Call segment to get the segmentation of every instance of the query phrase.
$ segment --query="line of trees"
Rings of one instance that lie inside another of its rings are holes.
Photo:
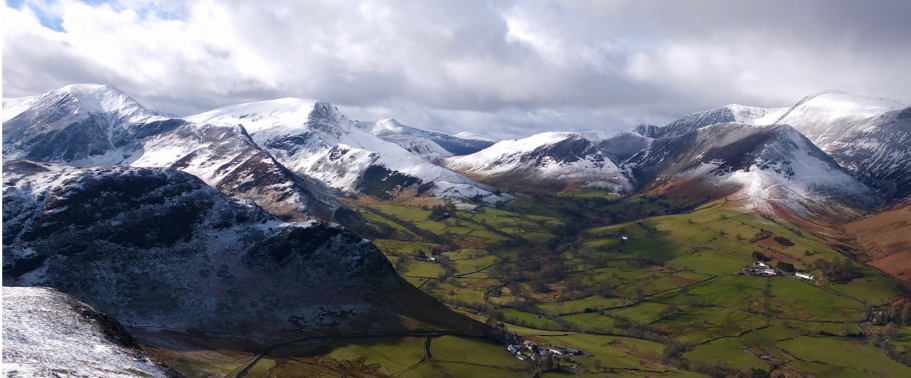
[[[823,258],[819,258],[813,262],[813,265],[822,272],[822,273],[829,281],[839,283],[846,283],[852,280],[863,276],[862,272],[856,267],[850,259],[846,259],[842,260],[837,257],[831,263]]]

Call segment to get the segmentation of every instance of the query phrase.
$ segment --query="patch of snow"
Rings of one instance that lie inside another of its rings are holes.
[[[3,356],[2,373],[6,377],[168,377],[167,369],[152,361],[148,355],[137,349],[117,344],[106,335],[102,327],[106,327],[86,313],[94,310],[72,297],[49,288],[36,287],[32,288],[3,286],[2,290],[3,304]]]
[[[845,207],[845,203],[861,204],[875,197],[871,190],[845,172],[833,161],[824,155],[812,152],[816,147],[794,128],[786,126],[777,134],[776,139],[764,144],[752,163],[747,169],[721,174],[710,173],[721,165],[717,162],[703,163],[698,167],[683,174],[684,178],[703,177],[706,182],[714,187],[735,186],[741,188],[730,198],[744,201],[744,210],[774,215],[773,204],[777,204],[792,210],[801,215],[809,215],[817,210],[835,208],[845,214],[856,213],[856,209]]]
[[[547,151],[559,143],[570,142],[572,138],[580,138],[596,143],[617,134],[613,133],[591,131],[583,133],[565,132],[547,132],[516,140],[504,140],[474,154],[446,159],[445,166],[452,169],[475,177],[490,178],[519,175],[528,180],[552,180],[564,182],[581,182],[619,192],[632,190],[632,184],[625,174],[616,164],[593,147],[582,155],[575,155],[576,151],[563,151],[571,156],[549,156]]]
[[[793,107],[776,122],[780,124],[788,124],[799,130],[825,151],[829,151],[837,146],[851,130],[850,129],[859,125],[872,118],[877,117],[887,112],[907,107],[908,106],[896,101],[872,97],[839,93],[823,93],[806,98]]]
[[[2,98],[2,122],[4,123],[29,109],[37,100],[39,96],[29,96],[31,97],[11,98]]]
[[[763,108],[734,104],[726,105],[734,114],[735,122],[749,125],[760,126],[770,125],[776,122],[781,116],[787,112],[789,108]]]
[[[496,142],[497,140],[482,136],[479,135],[471,132],[466,131],[462,131],[453,135],[453,136],[464,139],[469,139],[486,141],[491,142]]]

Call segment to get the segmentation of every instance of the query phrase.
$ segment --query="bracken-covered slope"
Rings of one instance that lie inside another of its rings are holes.
[[[261,336],[283,337],[332,331],[353,332],[400,330],[412,327],[445,327],[460,323],[461,319],[399,277],[384,256],[373,245],[350,232],[316,222],[287,224],[251,202],[229,198],[195,177],[180,171],[121,167],[75,168],[60,164],[16,160],[3,162],[3,286],[49,286],[68,293],[114,316],[129,328],[196,330],[231,333],[250,337]]]
[[[825,93],[804,98],[776,122],[791,125],[806,136],[864,183],[878,191],[887,203],[896,203],[911,198],[911,107],[894,101],[864,96],[835,93]]]
[[[794,128],[787,125],[759,127],[735,123],[724,123],[701,128],[679,136],[653,140],[650,148],[632,161],[629,165],[641,182],[654,182],[662,191],[675,195],[694,196],[707,195],[718,198],[724,197],[744,202],[744,210],[772,214],[784,211],[801,216],[854,218],[878,207],[880,203],[875,193],[851,176],[833,160]]]
[[[615,135],[595,133],[550,132],[534,135],[525,139],[501,141],[490,147],[474,154],[446,159],[445,166],[473,178],[493,183],[545,185],[581,185],[600,188],[618,192],[630,192],[634,185],[619,166],[598,146]]]
[[[181,376],[142,351],[135,340],[120,323],[110,316],[97,310],[73,297],[49,288],[4,287],[2,295],[3,301],[3,342],[2,373],[3,377],[101,377],[124,378],[147,377],[176,378]]]
[[[248,199],[288,220],[305,220],[311,216],[328,221],[337,206],[334,192],[318,181],[289,171],[251,140],[243,128],[202,126],[152,113],[115,88],[108,86],[83,84],[70,86],[38,97],[4,102],[3,158],[25,158],[34,160],[64,162],[78,166],[128,165],[146,167],[173,167],[195,175],[227,194]]]

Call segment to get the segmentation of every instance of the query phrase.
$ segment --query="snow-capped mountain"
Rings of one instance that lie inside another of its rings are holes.
[[[18,158],[49,161],[64,161],[77,166],[111,165],[120,163],[128,153],[124,149],[137,135],[148,131],[147,125],[167,118],[147,110],[128,96],[110,86],[78,83],[37,97],[4,101],[3,142],[3,157],[8,158]]]
[[[744,210],[779,215],[783,211],[802,216],[855,217],[878,207],[880,203],[875,193],[853,177],[797,130],[787,124],[759,127],[736,123],[723,123],[703,127],[682,135],[654,140],[648,150],[630,162],[630,168],[642,182],[653,182],[661,192],[687,196],[709,195],[718,198],[723,197],[744,202]]]
[[[3,286],[49,286],[77,297],[96,308],[109,313],[130,329],[190,329],[258,336],[291,337],[303,333],[324,332],[331,328],[353,332],[401,328],[400,315],[426,321],[414,312],[452,320],[461,319],[446,310],[430,310],[442,306],[399,277],[383,254],[367,241],[350,232],[318,222],[284,223],[252,202],[229,198],[194,176],[174,170],[121,167],[76,168],[62,164],[8,159],[3,166]],[[403,301],[412,301],[419,309],[402,305]]]
[[[680,136],[687,132],[720,122],[735,122],[757,126],[780,125],[792,125],[865,185],[876,190],[880,198],[888,204],[911,199],[911,107],[896,101],[866,96],[837,93],[821,93],[806,97],[790,108],[777,108],[769,109],[732,105],[692,114],[671,123],[663,127],[639,125],[635,129],[639,134],[654,137]]]
[[[182,376],[151,357],[140,349],[135,339],[113,318],[70,296],[49,288],[3,287],[3,353],[2,373],[4,377],[103,377],[122,378],[151,377],[174,378]]]
[[[372,122],[357,121],[358,127],[380,138],[397,144],[431,162],[438,163],[444,158],[459,155],[465,155],[477,152],[494,144],[495,142],[464,133],[454,136],[438,132],[423,130],[403,125],[394,119],[386,119]]]
[[[384,140],[363,130],[327,102],[294,98],[275,100],[229,106],[185,118],[185,120],[202,125],[243,126],[256,144],[270,152],[277,160],[290,169],[318,179],[335,188],[352,192],[361,192],[381,198],[391,198],[406,189],[416,189],[422,184],[429,183],[435,186],[428,191],[437,196],[465,198],[477,194],[490,195],[490,188],[449,170],[435,165],[398,144]]]
[[[642,163],[656,157],[653,144],[663,139],[683,137],[711,125],[731,122],[757,128],[791,124],[889,203],[911,197],[911,108],[892,101],[833,93],[810,96],[791,108],[767,109],[733,104],[689,115],[662,127],[639,125],[631,133],[545,133],[519,140],[492,142],[472,137],[464,138],[405,126],[392,119],[370,122],[350,121],[331,104],[321,101],[291,98],[228,106],[181,119],[167,117],[147,110],[112,86],[74,85],[41,96],[4,100],[4,157],[66,162],[75,165],[127,165],[139,167],[172,167],[191,173],[227,194],[249,199],[288,220],[302,220],[312,216],[329,221],[335,209],[337,190],[388,199],[402,195],[428,194],[439,197],[468,198],[479,194],[494,203],[492,187],[473,180],[496,184],[584,185],[627,193],[643,188],[659,173]]]
[[[78,166],[130,165],[144,167],[174,167],[193,174],[227,194],[252,200],[287,220],[304,220],[311,216],[328,221],[336,207],[335,192],[316,180],[289,171],[253,142],[242,128],[200,126],[178,119],[165,117],[149,111],[115,88],[101,85],[73,85],[38,97],[4,101],[4,129],[3,158],[26,158],[35,160],[64,162]]]
[[[792,125],[852,173],[856,177],[879,192],[888,203],[911,198],[911,107],[895,101],[863,96],[838,93],[823,93],[803,99],[783,115],[777,123]]]
[[[474,178],[494,183],[515,184],[525,183],[530,184],[557,185],[578,184],[626,193],[630,192],[634,186],[623,170],[600,149],[599,145],[615,135],[594,133],[548,132],[517,140],[500,141],[492,146],[474,154],[449,158],[445,160],[445,166]]]
[[[229,195],[251,200],[286,220],[306,220],[309,216],[328,221],[337,207],[336,192],[321,182],[310,177],[292,172],[275,159],[269,152],[259,147],[241,126],[228,127],[224,126],[198,125],[181,120],[170,120],[181,125],[167,132],[146,137],[139,143],[141,147],[123,163],[138,167],[158,167],[179,169],[203,179],[206,183]]]
[[[636,126],[633,130],[642,135],[654,138],[676,136],[713,124],[733,122],[750,125],[769,125],[775,123],[789,108],[763,108],[733,104],[720,107],[691,114],[672,122],[665,126],[641,125]]]
[[[433,163],[438,163],[443,159],[448,157],[455,156],[451,152],[445,149],[435,142],[423,136],[419,136],[404,132],[407,126],[402,125],[393,119],[389,119],[372,122],[366,122],[358,121],[357,126],[365,131],[382,139],[399,145],[409,151]],[[409,131],[418,129],[407,128]]]

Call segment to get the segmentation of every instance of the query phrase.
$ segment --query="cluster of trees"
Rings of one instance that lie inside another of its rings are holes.
[[[781,261],[778,261],[776,265],[777,268],[783,271],[791,273],[796,271],[796,269],[793,264]]]
[[[770,237],[774,235],[774,233],[773,232],[768,230],[760,229],[760,232],[756,233],[753,238],[750,239],[750,243],[754,243],[759,241]]]
[[[780,244],[786,246],[793,246],[795,245],[793,241],[782,236],[774,236],[774,240]]]
[[[834,261],[830,262],[822,258],[815,260],[813,264],[829,281],[839,283],[845,283],[863,276],[862,272],[856,267],[850,259],[846,259],[842,260],[836,257]]]
[[[499,275],[501,284],[511,288],[518,282],[530,282],[531,289],[536,292],[547,292],[549,284],[565,280],[570,269],[565,263],[565,257],[559,250],[550,248],[547,244],[535,243],[528,245],[518,253],[513,265],[514,269],[505,269],[503,264],[498,264],[491,268],[491,275]],[[510,258],[504,258],[503,262],[510,262]]]
[[[443,204],[438,205],[434,205],[431,209],[431,213],[427,218],[434,221],[441,221],[452,216],[456,212],[456,208],[454,204],[450,201],[446,200]]]
[[[763,253],[756,251],[754,251],[751,256],[755,261],[770,261],[771,259],[763,254]]]
[[[901,300],[889,306],[881,308],[881,312],[874,314],[873,319],[874,324],[888,324],[888,323],[904,325],[911,325],[911,302],[905,300]]]
[[[386,238],[392,235],[394,229],[386,223],[381,223],[377,226],[369,224],[365,218],[358,212],[345,208],[341,207],[334,213],[334,218],[343,226],[361,236],[367,238]]]
[[[898,327],[895,323],[891,323],[880,332],[873,335],[873,345],[877,347],[891,359],[905,365],[911,366],[911,356],[907,353],[899,351],[891,342],[899,337]]]

